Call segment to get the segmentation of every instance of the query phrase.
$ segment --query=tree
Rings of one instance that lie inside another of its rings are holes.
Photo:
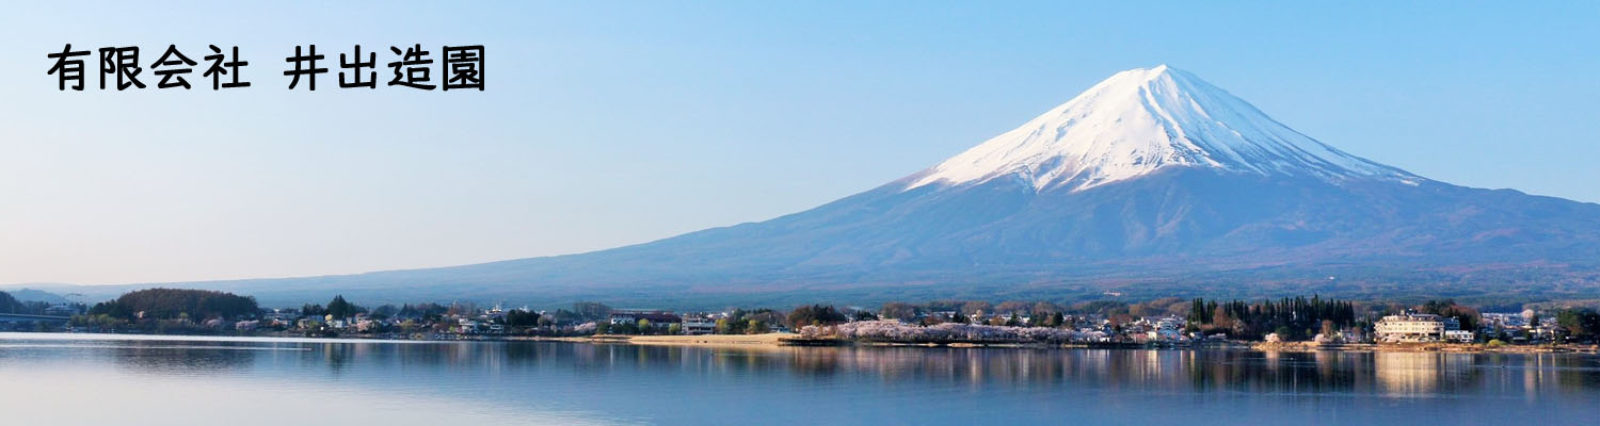
[[[829,325],[843,323],[848,321],[847,317],[832,306],[814,305],[798,307],[790,313],[787,319],[789,324],[792,329],[797,329],[809,325]]]
[[[1309,298],[1299,297],[1248,303],[1238,300],[1222,303],[1197,299],[1186,302],[1176,302],[1169,306],[1168,311],[1186,311],[1191,326],[1198,324],[1198,330],[1205,333],[1225,332],[1233,336],[1244,338],[1260,338],[1265,331],[1284,329],[1289,331],[1278,336],[1289,341],[1309,336],[1324,326],[1324,321],[1331,321],[1331,329],[1354,326],[1356,320],[1354,306],[1349,302],[1323,299],[1315,295]]]
[[[1002,314],[1014,314],[1027,312],[1030,308],[1031,304],[1021,301],[1005,301],[995,307],[994,312]]]
[[[742,331],[742,327],[738,325],[735,321],[731,321],[726,318],[720,318],[715,323],[715,332],[718,334],[740,334]]]
[[[1457,304],[1451,299],[1444,300],[1430,300],[1420,306],[1416,307],[1417,310],[1424,313],[1433,314],[1448,318],[1456,318],[1461,328],[1465,330],[1475,330],[1480,316],[1476,309]]]
[[[556,325],[576,324],[586,322],[588,322],[576,313],[565,309],[558,309],[555,313],[550,315],[552,318],[552,322]]]
[[[739,319],[744,320],[759,320],[769,325],[774,324],[781,324],[786,323],[787,315],[770,309],[763,308],[747,312]]]
[[[452,302],[445,313],[449,315],[463,315],[472,313],[478,310],[475,304],[470,302]]]
[[[431,321],[436,321],[442,317],[450,308],[436,303],[423,303],[415,305],[407,304],[402,306],[396,316],[403,318],[419,318]]]
[[[671,323],[668,327],[667,334],[672,335],[676,335],[683,334],[682,325],[681,323]]]
[[[6,292],[0,292],[0,313],[20,313],[25,309],[23,304]]]
[[[1295,331],[1289,327],[1285,326],[1280,326],[1273,332],[1283,341],[1291,341],[1302,340]]]
[[[127,293],[114,300],[97,304],[89,310],[88,315],[97,315],[104,314],[127,320],[162,320],[186,318],[203,319],[219,318],[228,319],[256,315],[261,311],[253,298],[222,292],[203,290],[154,288]]]
[[[333,299],[327,306],[327,314],[332,316],[335,319],[344,319],[350,317],[359,312],[357,307],[347,301],[341,295],[337,295]]]
[[[1557,318],[1558,324],[1566,329],[1573,337],[1583,339],[1592,339],[1600,335],[1600,313],[1587,309],[1567,309],[1558,313]]]
[[[993,312],[993,307],[989,302],[983,301],[970,301],[963,304],[960,309],[959,312],[966,315],[972,315],[987,312]]]
[[[1201,324],[1208,323],[1212,316],[1213,307],[1208,307],[1203,298],[1194,298],[1191,303],[1190,311],[1186,319],[1190,324]]]
[[[890,302],[884,304],[880,312],[883,317],[904,321],[911,321],[917,318],[918,314],[918,309],[914,306],[910,304],[902,302]]]
[[[533,327],[538,325],[541,315],[537,313],[519,309],[514,309],[507,312],[505,319],[506,325],[513,327]]]
[[[373,309],[369,315],[376,319],[386,319],[394,316],[398,313],[399,309],[391,304],[385,304]]]
[[[647,319],[639,319],[636,324],[637,329],[639,334],[648,334],[653,328],[653,324]]]
[[[746,334],[761,334],[770,332],[770,329],[765,322],[758,320],[749,320],[746,329]]]

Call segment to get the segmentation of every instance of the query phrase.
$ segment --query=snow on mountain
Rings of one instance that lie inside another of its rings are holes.
[[[1127,70],[1113,75],[1071,100],[1021,125],[907,179],[907,190],[928,185],[955,185],[978,183],[1001,177],[1014,177],[1040,190],[1062,187],[1075,191],[1142,176],[1169,167],[1204,167],[1264,175],[1311,176],[1334,182],[1350,179],[1371,178],[1416,183],[1420,178],[1403,171],[1342,152],[1278,123],[1248,103],[1184,71],[1163,65],[1152,68]]]

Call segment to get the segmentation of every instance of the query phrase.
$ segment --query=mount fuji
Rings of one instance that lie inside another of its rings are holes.
[[[1243,100],[1184,71],[1160,66],[1121,72],[1026,123],[918,173],[809,210],[761,222],[705,230],[648,243],[588,253],[454,267],[326,277],[177,284],[248,292],[268,301],[299,302],[333,294],[395,302],[461,297],[538,303],[587,299],[670,306],[725,306],[718,303],[788,303],[825,300],[870,302],[897,298],[916,300],[952,297],[1054,299],[1103,295],[1250,297],[1309,292],[1340,295],[1413,294],[1501,297],[1549,292],[1600,295],[1600,205],[1502,190],[1471,189],[1432,180],[1339,150],[1281,124]]]
[[[1345,180],[1384,180],[1414,183],[1421,179],[1394,168],[1350,155],[1299,133],[1275,121],[1246,102],[1186,72],[1163,66],[1125,71],[1115,75],[1068,102],[1049,111],[1018,127],[912,177],[908,189],[929,185],[959,186],[999,178],[1016,179],[1041,192],[1062,187],[1075,192],[1144,176],[1175,167],[1200,168],[1265,176],[1310,177],[1336,183]]]

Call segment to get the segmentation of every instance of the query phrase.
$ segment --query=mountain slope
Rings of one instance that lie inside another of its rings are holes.
[[[1302,292],[1349,295],[1381,293],[1511,295],[1548,291],[1600,295],[1600,205],[1523,194],[1515,191],[1466,188],[1435,181],[1343,152],[1289,129],[1242,100],[1183,71],[1162,67],[1121,72],[1059,107],[924,171],[810,210],[762,222],[705,230],[654,242],[589,253],[443,268],[330,277],[177,284],[254,293],[266,303],[299,303],[341,293],[364,300],[397,302],[462,298],[546,304],[591,299],[670,307],[719,307],[726,303],[788,303],[832,299],[869,303],[891,298],[926,299],[945,297],[1036,298],[1090,297],[1108,289],[1140,296],[1258,296]]]

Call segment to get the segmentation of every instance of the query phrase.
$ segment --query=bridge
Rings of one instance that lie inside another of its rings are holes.
[[[0,313],[0,323],[42,322],[66,322],[70,320],[70,317],[66,316],[34,315],[26,314]]]

